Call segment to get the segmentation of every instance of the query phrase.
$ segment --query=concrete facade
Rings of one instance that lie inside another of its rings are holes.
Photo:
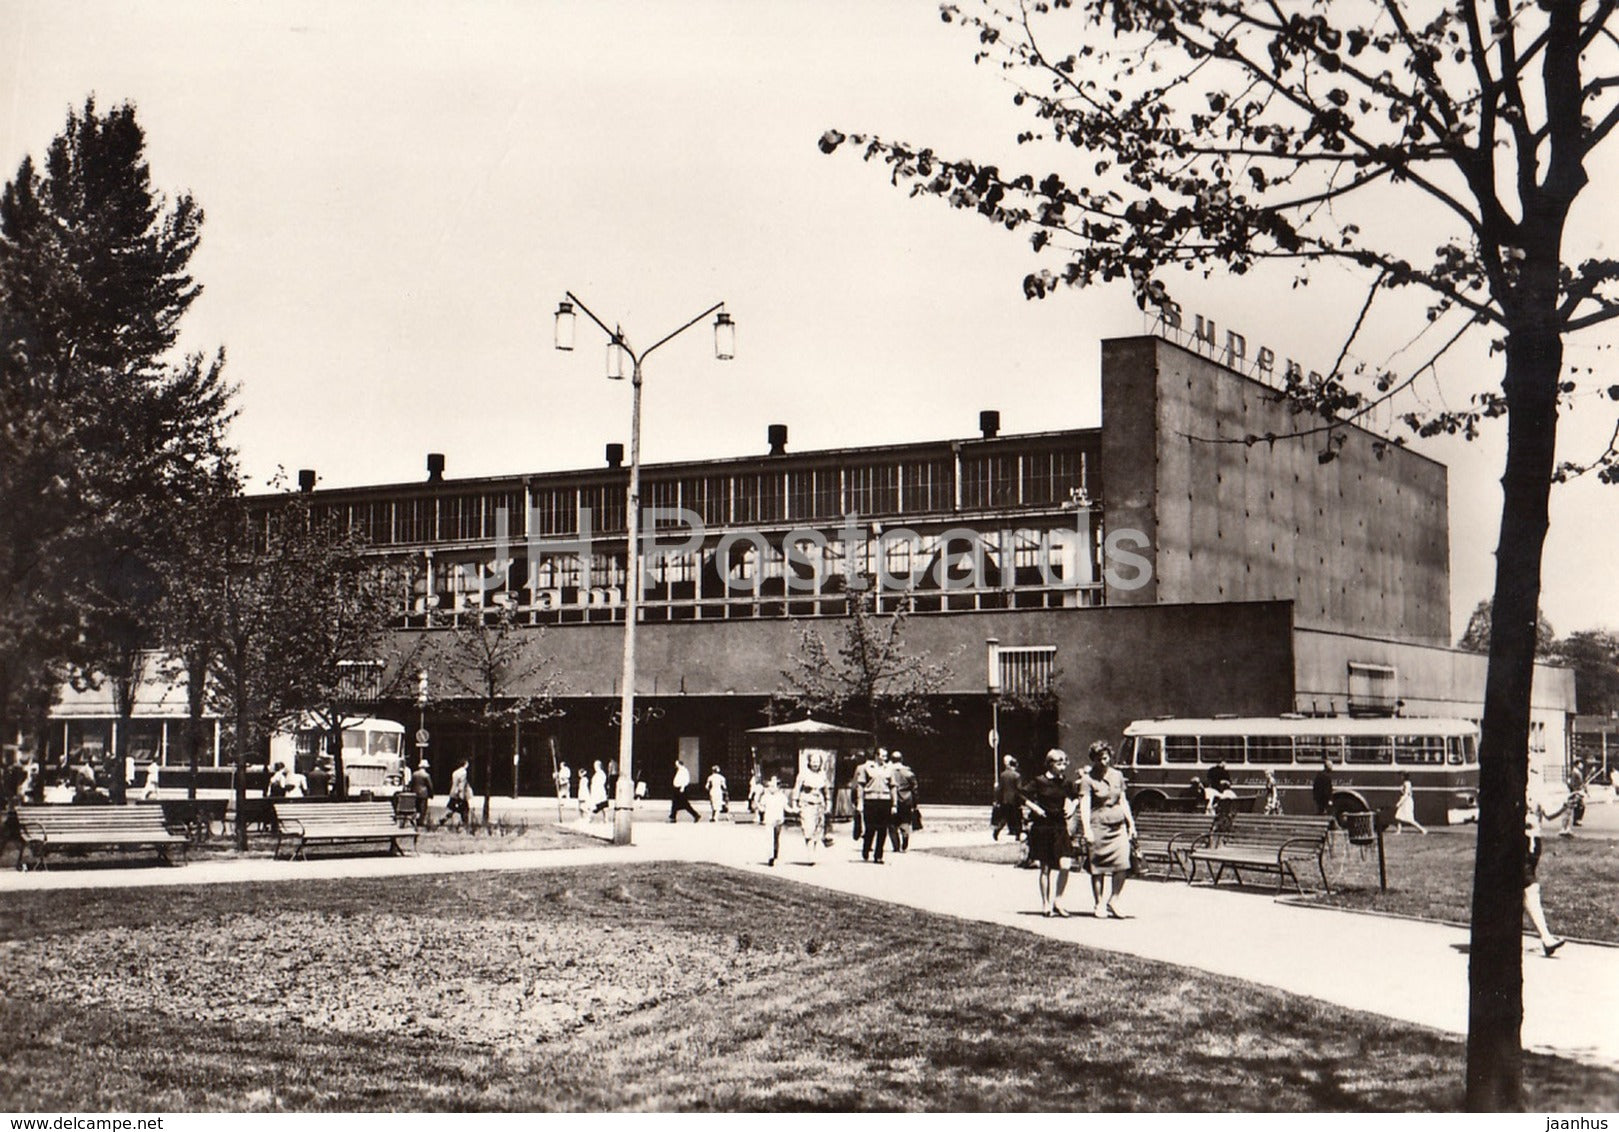
[[[1107,340],[1102,344],[1103,470],[1105,509],[1109,532],[1142,531],[1152,569],[1148,584],[1135,588],[1108,586],[1108,605],[1291,600],[1299,626],[1449,645],[1449,550],[1447,476],[1444,466],[1351,425],[1338,430],[1345,440],[1332,461],[1319,460],[1326,435],[1243,443],[1245,437],[1288,436],[1319,422],[1292,412],[1273,388],[1158,337]]]

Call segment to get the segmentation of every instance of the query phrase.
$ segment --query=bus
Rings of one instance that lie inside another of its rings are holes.
[[[1478,730],[1474,722],[1452,719],[1279,716],[1259,718],[1165,718],[1134,721],[1126,727],[1117,765],[1129,782],[1131,805],[1141,811],[1181,807],[1192,794],[1191,778],[1207,784],[1211,767],[1223,763],[1240,798],[1263,797],[1267,771],[1274,775],[1283,814],[1316,814],[1312,785],[1324,759],[1330,762],[1333,786],[1329,810],[1337,817],[1351,811],[1375,811],[1391,816],[1404,775],[1411,776],[1417,821],[1427,824],[1452,824],[1477,820],[1478,768]]]
[[[369,717],[346,721],[342,731],[342,757],[348,797],[389,797],[403,790],[409,778],[405,758],[405,726],[390,720]],[[294,730],[279,732],[271,738],[269,764],[292,766],[306,775],[321,761],[329,771],[334,765],[329,749],[329,733],[317,727],[314,721],[306,718]]]

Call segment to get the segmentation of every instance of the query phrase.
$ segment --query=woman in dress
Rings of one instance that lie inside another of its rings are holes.
[[[716,765],[712,769],[705,785],[711,806],[711,821],[716,820],[720,813],[728,811],[727,799],[728,795],[727,782],[721,769]]]
[[[143,801],[157,798],[158,789],[159,763],[155,756],[147,766],[142,791],[140,796]]]
[[[1264,788],[1262,813],[1267,816],[1276,816],[1282,813],[1278,785],[1276,781],[1274,771],[1266,770]]]
[[[1413,785],[1409,775],[1402,775],[1400,791],[1394,812],[1395,833],[1401,832],[1402,828],[1409,825],[1425,835],[1426,829],[1415,819]]]
[[[1111,766],[1113,749],[1106,741],[1098,741],[1089,747],[1090,769],[1080,779],[1080,813],[1082,834],[1090,847],[1088,867],[1092,880],[1095,916],[1123,920],[1114,903],[1131,869],[1131,847],[1136,835],[1133,817],[1127,801],[1123,775]]]
[[[603,763],[599,760],[594,760],[589,781],[589,796],[591,820],[607,821],[606,811],[608,807],[607,776]]]
[[[1547,924],[1542,904],[1541,889],[1537,875],[1542,846],[1543,826],[1563,813],[1561,808],[1555,812],[1548,812],[1538,797],[1531,796],[1527,801],[1525,854],[1523,868],[1523,905],[1540,939],[1545,956],[1552,957],[1566,942],[1552,935]]]
[[[1068,761],[1066,754],[1057,748],[1046,753],[1044,773],[1022,785],[1022,801],[1031,816],[1027,837],[1028,859],[1039,866],[1039,886],[1043,917],[1065,917],[1069,914],[1060,904],[1067,886],[1074,850],[1068,827],[1066,804],[1073,792],[1066,776]]]
[[[800,817],[801,828],[811,863],[824,836],[829,799],[829,786],[820,753],[811,750],[805,756],[803,768],[798,773],[792,792]]]

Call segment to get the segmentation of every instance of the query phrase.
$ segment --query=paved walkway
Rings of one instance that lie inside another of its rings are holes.
[[[6,891],[173,885],[548,868],[661,860],[710,862],[970,920],[999,924],[1060,939],[1239,978],[1456,1034],[1465,1034],[1467,1010],[1467,932],[1457,927],[1284,904],[1263,893],[1154,881],[1132,881],[1119,902],[1127,921],[1040,918],[1036,874],[914,851],[919,848],[988,843],[983,830],[917,832],[911,854],[891,854],[883,867],[864,864],[843,827],[835,847],[818,852],[814,866],[803,863],[802,840],[787,836],[783,862],[766,869],[765,835],[760,827],[714,823],[672,825],[643,818],[635,824],[633,846],[406,858],[331,857],[295,862],[260,859],[199,861],[181,868],[75,869],[0,874],[0,904]],[[1525,938],[1523,1045],[1591,1065],[1619,1068],[1619,949],[1571,942],[1552,960]],[[1089,879],[1076,874],[1068,892],[1070,909],[1089,908]]]

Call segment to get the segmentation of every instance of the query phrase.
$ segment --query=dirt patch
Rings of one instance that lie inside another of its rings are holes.
[[[393,915],[336,916],[293,911],[281,916],[227,915],[213,924],[109,929],[0,946],[0,996],[38,999],[84,1007],[102,1006],[199,1022],[257,1021],[267,1026],[305,1026],[327,1032],[448,1040],[509,1049],[525,1048],[658,1003],[776,974],[789,966],[796,951],[784,946],[760,946],[746,937],[662,933],[637,927],[568,922],[471,920]]]

